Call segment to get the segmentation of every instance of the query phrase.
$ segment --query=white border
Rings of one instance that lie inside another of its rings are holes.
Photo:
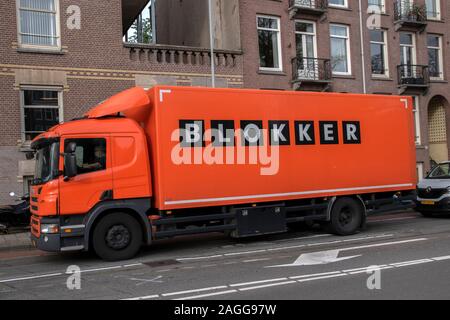
[[[362,187],[346,188],[308,191],[287,193],[267,194],[253,195],[230,197],[215,198],[195,199],[187,200],[165,201],[164,204],[169,205],[190,204],[194,203],[223,201],[242,200],[253,199],[268,198],[285,197],[305,195],[309,195],[327,193],[354,191],[368,190],[390,188],[412,187],[414,184],[409,183],[407,184],[398,184],[390,185],[372,186]]]

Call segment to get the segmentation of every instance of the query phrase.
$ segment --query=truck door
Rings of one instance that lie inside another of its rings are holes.
[[[75,156],[76,156],[77,175],[67,180],[63,173],[60,177],[60,214],[82,214],[86,213],[95,205],[102,200],[111,197],[113,188],[112,179],[111,141],[109,135],[84,135],[80,136],[69,136],[63,137],[61,145],[61,155],[66,149],[69,142],[76,142]]]

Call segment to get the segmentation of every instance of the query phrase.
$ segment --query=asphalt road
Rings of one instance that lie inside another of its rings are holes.
[[[298,231],[284,234],[237,241],[218,234],[179,238],[157,242],[151,247],[144,249],[136,259],[118,263],[106,263],[87,253],[48,254],[32,250],[0,252],[0,299],[185,299],[189,300],[200,299],[391,299],[450,299],[450,217],[428,219],[412,212],[399,214],[389,214],[371,218],[366,231],[350,237],[339,237],[323,233],[320,229]],[[77,266],[81,271],[78,283],[76,275],[67,272],[69,266]],[[68,289],[67,282],[74,288],[80,283],[81,289]]]

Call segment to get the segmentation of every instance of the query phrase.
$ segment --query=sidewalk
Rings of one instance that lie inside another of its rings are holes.
[[[31,249],[32,247],[30,237],[30,233],[28,232],[19,232],[21,233],[5,234],[0,234],[0,251],[16,249]]]

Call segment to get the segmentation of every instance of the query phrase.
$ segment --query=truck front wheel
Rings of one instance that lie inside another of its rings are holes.
[[[96,253],[101,259],[109,261],[115,261],[129,259],[135,256],[138,252],[142,244],[143,237],[142,230],[138,222],[131,216],[125,213],[113,213],[106,216],[99,221],[94,230],[92,238],[92,242],[93,248]]]
[[[331,233],[339,235],[350,235],[354,234],[359,231],[363,221],[364,210],[361,204],[357,201],[355,199],[346,197],[337,199],[332,208],[331,213],[331,219],[329,223],[329,228]]]

